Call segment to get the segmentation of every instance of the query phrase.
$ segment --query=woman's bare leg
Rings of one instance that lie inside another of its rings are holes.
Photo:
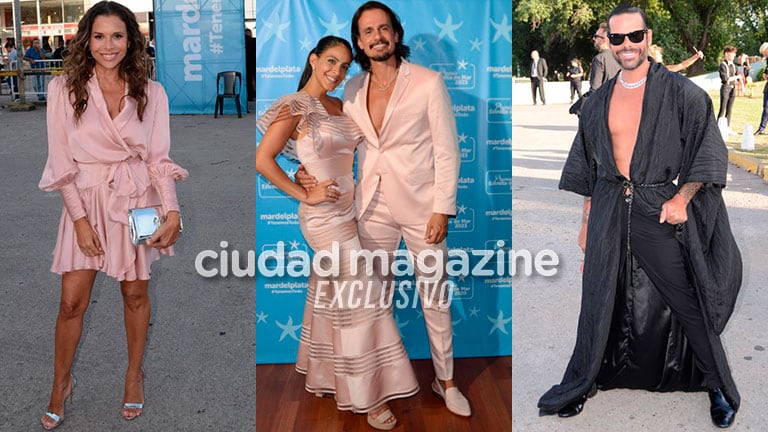
[[[124,319],[126,331],[128,351],[128,367],[126,373],[123,403],[144,403],[142,362],[147,340],[151,309],[148,291],[149,280],[121,281],[121,290],[124,306]],[[141,413],[139,409],[123,409],[123,417],[133,417]]]
[[[92,289],[96,274],[96,270],[79,270],[66,273],[62,275],[61,299],[55,329],[55,339],[54,378],[48,410],[64,418],[64,398],[69,395],[71,379],[71,369],[75,354],[81,338],[83,325],[83,319],[90,301]],[[50,423],[52,419],[42,416]]]

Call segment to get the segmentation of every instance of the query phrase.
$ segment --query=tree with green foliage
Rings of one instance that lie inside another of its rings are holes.
[[[768,0],[647,0],[627,2],[644,8],[653,34],[653,42],[664,48],[665,62],[676,63],[692,56],[694,47],[705,52],[705,60],[697,62],[686,71],[690,75],[696,75],[716,68],[722,57],[722,50],[725,45],[733,45],[750,55],[758,55],[757,49],[762,41],[768,41]],[[575,57],[587,65],[595,53],[590,37],[617,3],[617,1],[595,0],[513,0],[513,63],[525,65],[529,63],[529,54],[532,49],[538,49],[543,57],[547,59],[551,70],[565,68],[569,59]],[[521,67],[524,76],[527,69]]]

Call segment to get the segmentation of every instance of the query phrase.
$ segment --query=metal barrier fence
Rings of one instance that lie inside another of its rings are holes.
[[[23,82],[25,97],[28,100],[33,100],[44,101],[46,98],[47,86],[51,79],[63,72],[63,60],[46,59],[44,60],[38,60],[32,65],[25,61],[23,71],[24,79],[19,81],[16,75],[16,62],[12,62],[7,69],[0,70],[0,94],[11,94],[14,99],[18,99],[18,86],[19,82]],[[155,80],[155,58],[150,58],[148,65],[149,78]]]
[[[3,69],[0,74],[4,83],[2,87],[4,94],[6,90],[16,99],[18,95],[15,91],[22,83],[24,87],[25,98],[31,100],[35,98],[40,101],[44,101],[46,97],[47,85],[53,77],[62,73],[63,69],[63,65],[62,60],[56,59],[46,59],[42,60],[37,60],[33,65],[25,61],[23,64],[23,70],[24,78],[20,81],[16,76],[16,62],[9,63],[9,69]]]

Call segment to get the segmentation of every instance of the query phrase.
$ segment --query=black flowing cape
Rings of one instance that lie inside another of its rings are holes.
[[[608,108],[616,77],[599,88],[587,101],[580,118],[579,128],[563,170],[559,187],[592,198],[582,284],[581,308],[575,347],[561,383],[554,386],[540,398],[538,405],[543,414],[552,414],[587,392],[594,382],[602,389],[621,387],[661,391],[702,391],[704,386],[703,374],[696,364],[680,325],[641,268],[633,261],[630,283],[623,283],[623,258],[621,225],[628,222],[622,215],[622,206],[626,206],[623,183],[625,179],[616,167],[608,124]],[[630,176],[634,185],[665,184],[660,187],[635,187],[632,211],[658,217],[663,203],[672,197],[684,183],[703,182],[688,207],[688,221],[677,230],[686,261],[688,276],[699,298],[723,391],[737,410],[740,400],[719,336],[732,312],[741,283],[742,271],[741,256],[733,237],[721,192],[726,183],[727,151],[716,124],[710,97],[692,82],[649,59],[651,66],[647,76],[640,127],[630,165]]]

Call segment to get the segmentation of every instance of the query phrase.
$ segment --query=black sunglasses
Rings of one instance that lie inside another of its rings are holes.
[[[635,43],[639,43],[643,41],[644,37],[648,30],[647,28],[635,31],[628,33],[608,33],[608,39],[613,46],[618,46],[624,43],[625,37],[629,38],[630,42]]]

